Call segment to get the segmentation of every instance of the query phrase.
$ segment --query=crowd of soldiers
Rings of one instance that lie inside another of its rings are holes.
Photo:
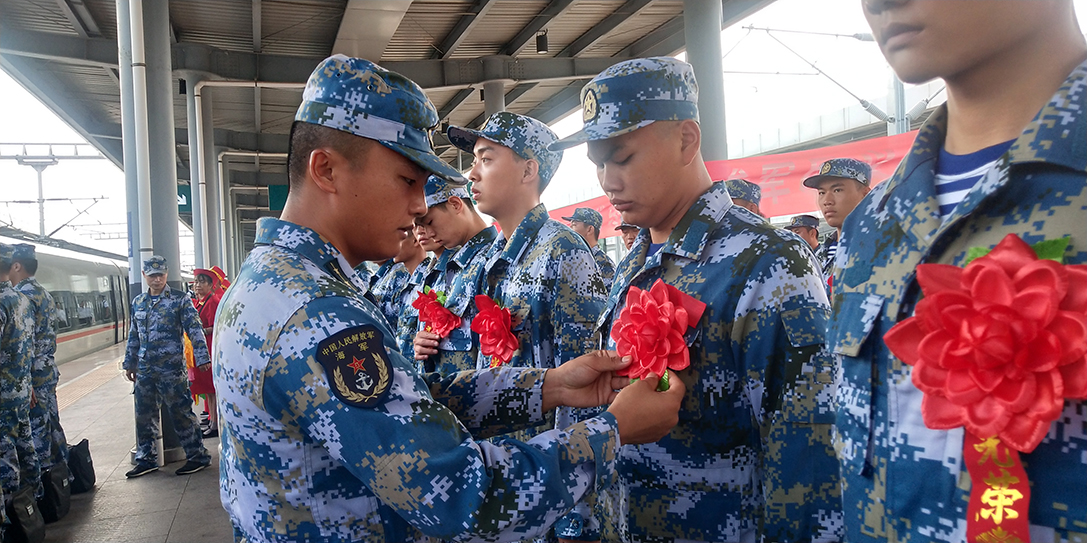
[[[67,474],[68,446],[60,421],[56,392],[59,374],[54,358],[56,347],[56,307],[52,297],[35,278],[38,267],[35,246],[28,244],[0,244],[0,490],[5,506],[0,512],[0,535],[9,521],[6,511],[16,493],[31,487],[37,500],[44,497],[43,475],[63,463]]]
[[[490,116],[481,129],[449,126],[448,140],[475,159],[468,173],[457,172],[434,154],[427,134],[440,119],[420,86],[369,61],[337,55],[323,61],[309,78],[292,128],[289,164],[291,190],[281,218],[259,221],[255,246],[221,305],[212,349],[222,422],[221,497],[239,541],[907,541],[1077,541],[1087,536],[1087,436],[1083,431],[1087,378],[1087,342],[1066,345],[1061,364],[1063,412],[1042,428],[1034,447],[1018,449],[1033,498],[1018,478],[977,475],[965,471],[972,435],[987,444],[979,465],[1012,466],[998,436],[973,435],[975,426],[927,425],[933,398],[921,393],[907,363],[891,354],[882,336],[919,306],[918,264],[932,262],[963,266],[974,245],[989,249],[1011,233],[1031,243],[1064,237],[1064,263],[1082,265],[1087,185],[1087,47],[1069,1],[979,3],[866,0],[861,6],[890,65],[908,83],[944,77],[950,98],[922,127],[910,153],[891,179],[874,185],[869,165],[850,158],[830,160],[807,180],[833,233],[820,243],[817,217],[804,215],[778,229],[761,216],[759,186],[746,180],[713,181],[702,159],[697,87],[692,66],[670,57],[624,60],[599,74],[581,90],[583,129],[564,139],[536,119],[504,111]],[[600,214],[584,207],[568,218],[573,228],[552,219],[540,201],[567,148],[585,144],[598,181],[621,217],[628,254],[609,277],[594,247],[601,228]],[[1087,329],[1085,286],[1068,283],[1065,310],[1077,312],[1068,334]],[[1027,385],[1014,385],[1019,399],[997,395],[961,409],[982,418],[992,402],[1024,402]],[[641,357],[669,363],[629,380]],[[1033,370],[1021,356],[1001,388]],[[985,101],[1005,85],[1016,87],[1009,101]],[[498,228],[487,226],[476,211],[495,217]],[[971,164],[959,175],[948,165]]]

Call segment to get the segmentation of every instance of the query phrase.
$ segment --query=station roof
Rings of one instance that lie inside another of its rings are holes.
[[[241,151],[285,153],[290,126],[306,79],[318,61],[336,52],[367,58],[410,77],[426,89],[444,122],[473,128],[484,122],[484,103],[480,94],[483,81],[504,79],[506,110],[532,116],[549,124],[577,109],[581,86],[604,68],[627,58],[675,54],[684,49],[683,0],[169,0],[174,90],[185,77],[254,82],[252,87],[219,87],[212,90],[215,145]],[[116,0],[0,0],[0,66],[117,165],[122,167]],[[239,158],[231,161],[232,185],[259,187],[286,183],[285,158]],[[173,100],[179,179],[188,179],[186,98],[178,93]],[[243,190],[236,195],[243,225],[269,213],[266,192]],[[723,28],[772,3],[768,0],[715,0],[723,2]],[[449,145],[438,148],[445,159],[456,165],[457,151]],[[536,35],[546,31],[547,53],[537,53]],[[295,85],[289,88],[259,88],[256,82]]]

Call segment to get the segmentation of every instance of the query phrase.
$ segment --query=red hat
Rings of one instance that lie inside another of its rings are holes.
[[[227,279],[224,271],[218,266],[212,266],[211,270],[219,281],[221,286],[224,290],[230,286],[231,282]]]

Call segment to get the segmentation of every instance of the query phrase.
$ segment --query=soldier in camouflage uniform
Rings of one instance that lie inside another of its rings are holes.
[[[829,225],[836,231],[828,235],[816,251],[816,256],[819,260],[824,279],[828,281],[828,293],[831,292],[831,273],[844,221],[870,190],[871,178],[871,166],[859,160],[847,158],[826,160],[821,166],[819,174],[807,178],[802,182],[805,186],[816,190],[820,209]]]
[[[894,324],[913,314],[921,295],[916,276],[918,263],[938,263],[962,266],[971,247],[991,248],[1011,233],[1029,243],[1064,238],[1071,240],[1064,257],[1065,264],[1087,264],[1087,49],[1070,2],[871,2],[864,2],[866,15],[887,59],[903,81],[916,84],[938,76],[946,81],[949,101],[930,116],[892,178],[876,186],[846,220],[835,266],[835,289],[828,343],[842,358],[842,379],[838,391],[837,442],[841,463],[846,534],[849,542],[966,542],[968,497],[973,483],[963,461],[964,429],[936,430],[926,427],[921,416],[922,393],[913,383],[913,368],[891,354],[882,338]],[[1030,454],[1020,454],[1031,488],[1029,520],[1032,541],[1087,541],[1087,401],[1066,398],[1062,414],[1050,425],[1047,436]],[[945,163],[981,162],[959,202],[943,200],[940,188]],[[912,42],[890,36],[888,25],[906,19],[926,30]],[[1008,75],[1021,84],[1013,90]]]
[[[370,292],[374,302],[381,310],[391,328],[396,328],[403,307],[410,304],[409,280],[415,271],[426,258],[426,253],[419,243],[414,234],[410,234],[401,242],[399,253],[393,258],[388,260],[389,267],[372,286]]]
[[[56,347],[56,309],[52,296],[35,278],[38,266],[34,245],[16,243],[14,251],[11,277],[16,289],[29,299],[34,321],[34,360],[31,372],[35,401],[30,412],[35,447],[42,472],[48,470],[58,463],[67,463],[68,455],[67,441],[60,420],[56,392],[59,374],[54,358]]]
[[[427,235],[451,251],[451,256],[446,265],[446,271],[436,288],[447,294],[446,307],[456,306],[451,294],[456,289],[461,299],[471,303],[479,278],[468,274],[477,273],[483,268],[474,264],[485,262],[499,233],[495,227],[487,225],[476,211],[466,187],[451,183],[439,176],[430,176],[424,189],[428,211],[419,221],[427,229]],[[478,339],[470,329],[472,314],[465,314],[459,327],[443,338],[421,329],[416,335],[414,347],[417,359],[432,358],[435,362],[434,371],[444,375],[475,369],[478,355]],[[461,282],[466,284],[459,288]]]
[[[803,239],[811,247],[813,251],[818,250],[820,246],[818,229],[820,224],[819,219],[812,215],[796,215],[791,220],[789,224],[783,228],[792,232]]]
[[[0,489],[7,505],[20,488],[31,486],[40,497],[42,491],[39,461],[34,447],[30,414],[33,393],[31,375],[34,350],[34,322],[29,300],[11,286],[9,275],[15,248],[6,244],[0,244]]]
[[[588,155],[601,171],[602,189],[627,222],[644,227],[629,254],[619,265],[611,297],[597,325],[599,334],[614,346],[609,334],[632,286],[647,290],[659,279],[706,304],[705,314],[687,335],[691,366],[675,375],[689,388],[677,427],[659,443],[621,448],[618,463],[619,484],[605,496],[605,517],[614,522],[615,537],[625,541],[838,541],[842,522],[837,463],[831,443],[833,361],[823,343],[829,308],[811,252],[801,240],[732,203],[724,183],[713,183],[701,157],[696,84],[691,66],[670,57],[624,61],[600,73],[582,91],[584,129],[552,146],[562,148],[588,141]]]
[[[421,372],[434,372],[436,359],[429,356],[422,358],[414,352],[414,338],[422,328],[419,319],[419,312],[412,304],[426,287],[435,288],[445,275],[449,260],[453,253],[431,238],[426,228],[416,219],[414,225],[414,233],[420,244],[429,254],[409,277],[405,293],[405,303],[402,307],[397,326],[397,342],[406,359],[416,361]]]
[[[344,273],[362,260],[391,257],[416,218],[425,214],[423,188],[429,172],[451,177],[460,175],[433,154],[426,132],[438,122],[437,111],[417,85],[368,61],[336,55],[321,63],[309,79],[292,130],[289,158],[292,188],[281,219],[263,218],[257,225],[257,244],[222,303],[215,328],[215,380],[223,415],[221,493],[238,541],[380,542],[457,541],[509,541],[538,535],[589,490],[609,485],[618,442],[638,442],[664,435],[682,399],[675,394],[651,392],[657,381],[633,384],[617,394],[611,388],[623,383],[610,372],[625,365],[615,357],[596,353],[547,371],[509,367],[458,374],[442,380],[420,374],[398,351],[391,331],[376,308],[361,295],[365,290],[357,275]],[[563,431],[546,432],[530,443],[475,441],[469,430],[491,435],[538,423],[547,411],[561,404],[587,406],[612,401],[608,412]]]
[[[734,204],[738,206],[746,209],[759,217],[763,217],[759,206],[761,202],[761,186],[743,179],[731,179],[724,182],[728,192]]]
[[[605,284],[605,292],[610,292],[615,272],[615,264],[611,259],[598,245],[603,218],[599,212],[591,208],[576,208],[572,216],[562,218],[570,222],[570,227],[583,238],[591,249]]]
[[[154,445],[161,405],[170,414],[178,438],[186,453],[187,463],[174,472],[178,475],[192,474],[210,465],[210,456],[203,444],[198,419],[192,410],[190,388],[185,367],[182,333],[187,334],[191,341],[197,367],[211,362],[199,315],[188,292],[175,291],[166,284],[167,264],[163,257],[156,255],[143,262],[143,272],[148,291],[139,294],[132,302],[132,322],[123,364],[127,379],[135,383],[134,393],[137,442],[136,466],[125,475],[129,478],[138,477],[159,469]]]
[[[521,345],[507,364],[514,366],[545,369],[555,367],[591,349],[593,322],[602,309],[606,293],[604,282],[591,251],[583,239],[567,226],[550,218],[540,198],[562,160],[562,153],[547,150],[547,145],[558,139],[550,128],[535,119],[508,112],[499,112],[491,116],[480,131],[452,126],[446,131],[450,141],[461,150],[474,154],[475,160],[469,175],[474,198],[481,211],[495,218],[502,231],[491,246],[489,259],[479,261],[467,274],[473,280],[460,282],[453,293],[453,312],[466,319],[478,311],[468,290],[489,296],[501,306],[510,309],[513,331]],[[514,436],[524,440],[548,428],[565,428],[598,412],[563,408],[556,412],[553,421]],[[487,368],[494,362],[480,351],[476,363],[478,368]],[[584,509],[581,516],[592,516]]]

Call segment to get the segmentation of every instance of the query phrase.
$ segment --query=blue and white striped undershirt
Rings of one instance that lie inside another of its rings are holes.
[[[1000,158],[1011,146],[1014,140],[1010,140],[966,155],[954,155],[941,148],[938,162],[936,175],[934,180],[937,200],[940,208],[941,220],[946,220],[958,204],[975,184],[993,167]]]

